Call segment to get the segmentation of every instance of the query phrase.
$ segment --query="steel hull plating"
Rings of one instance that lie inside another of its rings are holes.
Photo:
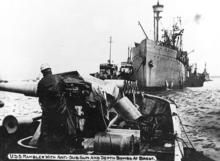
[[[177,51],[173,50],[169,48],[157,45],[156,44],[155,42],[151,40],[147,40],[147,44],[145,40],[143,40],[139,45],[132,49],[131,56],[133,63],[133,67],[135,75],[134,76],[135,79],[138,80],[138,83],[140,90],[153,89],[159,89],[164,87],[181,88],[183,85],[185,81],[186,77],[186,73],[187,71],[183,64],[178,60],[177,59]],[[147,62],[143,63],[143,61],[145,58]]]

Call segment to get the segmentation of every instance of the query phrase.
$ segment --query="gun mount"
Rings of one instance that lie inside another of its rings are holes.
[[[64,78],[65,86],[64,92],[67,102],[67,106],[75,127],[75,133],[73,137],[77,137],[78,143],[71,145],[74,146],[78,146],[86,152],[92,150],[98,153],[106,153],[120,155],[138,154],[140,151],[141,142],[151,141],[152,140],[164,137],[173,132],[172,118],[169,103],[161,98],[157,98],[154,96],[147,96],[137,92],[137,83],[120,80],[108,81],[109,80],[104,81],[91,76],[80,75],[76,72],[68,72],[59,74]],[[37,82],[29,83],[25,82],[9,83],[0,83],[0,90],[19,93],[29,96],[37,97]],[[11,134],[15,132],[19,127],[33,122],[33,119],[22,120],[22,118],[14,117],[7,117],[7,121],[4,125]],[[24,147],[36,147],[36,144],[33,144],[33,138],[39,135],[40,124],[32,138],[29,137],[24,140],[20,140],[18,143]],[[11,121],[15,126],[12,127]]]
[[[117,103],[117,101],[123,97],[120,91],[127,92],[132,91],[127,87],[132,83],[128,83],[128,81],[123,82],[120,80],[117,82],[106,82],[102,80],[95,78],[91,76],[82,76],[77,72],[68,72],[64,73],[57,74],[63,76],[65,85],[64,88],[64,93],[67,101],[67,105],[72,116],[77,117],[78,121],[76,124],[79,131],[83,131],[87,129],[81,126],[89,127],[89,130],[95,129],[99,131],[105,131],[108,125],[108,121],[104,115],[108,116],[108,111],[112,106]],[[38,82],[27,82],[21,81],[19,82],[14,82],[0,83],[0,90],[3,91],[18,93],[23,94],[26,96],[38,97],[37,94],[37,90]],[[14,133],[19,125],[23,125],[24,122],[30,124],[32,119],[29,119],[24,121],[19,118],[10,117],[6,117],[5,126],[10,133]],[[136,111],[136,115],[139,116],[141,115],[139,111],[137,111],[136,107],[132,105],[128,99],[126,99],[126,103],[130,103],[127,109],[135,109],[132,111]],[[126,105],[118,105],[123,113],[123,106]],[[13,128],[10,128],[11,122],[15,122]],[[99,123],[99,128],[94,127]],[[85,122],[86,119],[91,120],[86,123]],[[113,109],[113,113],[118,114]],[[84,123],[90,125],[80,125]],[[128,116],[124,116],[125,119]]]

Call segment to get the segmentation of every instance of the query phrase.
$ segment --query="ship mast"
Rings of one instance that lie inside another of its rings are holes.
[[[160,12],[163,12],[163,5],[160,5],[158,0],[157,5],[155,5],[153,6],[154,16],[154,41],[157,42],[158,42],[158,36],[159,26],[159,22],[160,18],[161,18],[163,17],[159,16]]]
[[[130,57],[130,48],[128,46],[128,54],[127,63],[130,63],[131,58]]]
[[[205,61],[205,65],[204,72],[202,73],[207,73],[206,68],[206,63]]]
[[[110,42],[109,40],[110,46],[110,51],[109,60],[109,64],[111,64],[111,48],[112,38],[110,36]]]
[[[183,51],[183,46],[182,37],[182,33],[180,36],[180,51]],[[180,30],[182,30],[181,17],[178,17],[180,24]]]

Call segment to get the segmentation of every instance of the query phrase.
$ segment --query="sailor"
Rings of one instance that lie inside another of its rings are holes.
[[[41,132],[39,140],[39,147],[44,146],[42,147],[47,148],[47,146],[53,145],[55,140],[60,142],[60,137],[56,137],[56,132],[60,136],[62,136],[59,131],[65,131],[64,126],[66,122],[66,118],[67,114],[66,109],[66,101],[63,92],[64,86],[64,82],[61,76],[57,75],[53,75],[50,66],[47,64],[42,64],[40,68],[41,71],[43,75],[43,77],[38,84],[37,94],[39,98],[39,103],[42,109],[42,115]]]

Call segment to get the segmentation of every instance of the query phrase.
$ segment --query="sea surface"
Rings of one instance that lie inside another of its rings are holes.
[[[217,161],[220,161],[220,78],[210,78],[214,81],[205,82],[203,87],[186,88],[182,90],[174,90],[159,92],[154,92],[155,95],[165,96],[170,98],[175,101],[178,106],[177,110],[183,124],[186,132],[193,145],[198,151],[202,151],[205,155]],[[187,137],[183,134],[183,138],[187,141]]]
[[[198,151],[202,151],[204,154],[217,161],[220,160],[220,78],[210,78],[214,81],[205,82],[203,87],[186,88],[182,90],[172,90],[152,93],[156,95],[168,97],[175,101],[178,106],[178,114],[182,121],[189,138],[194,146]],[[29,117],[35,117],[41,115],[41,110],[38,104],[38,99],[31,97],[27,97],[21,94],[18,94],[6,92],[0,92],[0,100],[4,102],[5,106],[2,108],[0,108],[0,126],[2,121],[5,116],[10,115]],[[183,136],[184,140],[188,141],[184,134]]]

